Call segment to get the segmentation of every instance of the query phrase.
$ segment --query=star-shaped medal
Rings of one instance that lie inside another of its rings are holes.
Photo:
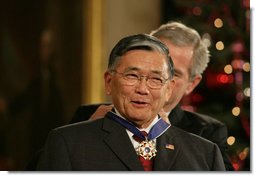
[[[156,151],[157,153],[156,146],[155,142],[151,140],[152,141],[143,141],[141,142],[136,150],[136,151],[138,155],[143,157],[145,160],[149,160],[155,156],[156,156]]]

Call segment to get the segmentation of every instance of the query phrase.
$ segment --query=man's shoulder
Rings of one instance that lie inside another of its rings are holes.
[[[219,120],[218,120],[215,118],[208,115],[203,114],[201,113],[193,112],[185,110],[184,111],[185,115],[186,113],[187,118],[191,119],[190,120],[199,122],[203,125],[212,125],[221,126],[225,126],[224,123]]]
[[[57,133],[64,134],[73,135],[86,134],[87,132],[94,131],[96,129],[100,129],[102,127],[103,119],[96,119],[98,120],[84,121],[78,122],[61,126],[54,129],[52,131]]]
[[[191,128],[189,127],[196,126],[196,128],[200,127],[209,126],[214,126],[223,127],[224,125],[225,124],[215,118],[208,115],[203,114],[195,112],[187,111],[189,110],[183,110],[179,105],[175,107],[170,114],[170,122],[174,125],[183,129],[183,128],[186,129],[186,127]]]
[[[94,104],[84,104],[78,107],[75,112],[74,115],[71,120],[70,123],[74,123],[88,120],[97,109],[100,105],[108,105],[111,103],[96,103]]]
[[[184,130],[198,135],[206,138],[210,140],[215,142],[217,140],[213,139],[215,135],[218,136],[218,135],[225,136],[227,135],[227,128],[225,124],[218,120],[214,118],[207,115],[195,112],[191,112],[186,110],[182,110],[182,109],[178,107],[176,108],[175,108],[172,114],[172,116],[170,116],[170,121],[173,125],[174,126],[178,127]],[[171,118],[173,119],[171,122]]]
[[[199,144],[209,145],[209,146],[214,144],[215,143],[205,138],[193,133],[189,132],[187,132],[187,131],[177,127],[173,126],[171,126],[170,130],[173,132],[171,133],[176,135],[174,136],[177,140],[182,141],[181,143],[190,145],[191,144],[197,144],[201,143]]]

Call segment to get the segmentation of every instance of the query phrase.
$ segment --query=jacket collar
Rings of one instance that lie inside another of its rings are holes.
[[[126,166],[129,170],[138,171],[142,171],[144,170],[140,162],[132,144],[125,129],[119,124],[106,116],[106,118],[104,118],[103,129],[104,130],[108,132],[108,135],[105,136],[104,140],[106,144],[114,153]]]
[[[171,112],[169,115],[169,119],[172,125],[180,128],[185,129],[191,126],[192,124],[192,123],[186,115],[184,111],[182,110],[180,105],[178,104]]]
[[[176,127],[171,126],[168,130],[157,139],[157,155],[155,159],[154,168],[155,171],[170,171],[175,161],[177,156],[180,151],[180,147],[177,145],[179,144],[174,141],[176,135],[174,130],[172,130]]]

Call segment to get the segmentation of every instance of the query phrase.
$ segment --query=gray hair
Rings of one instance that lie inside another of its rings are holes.
[[[192,64],[189,69],[190,69],[190,78],[192,78],[196,75],[198,74],[202,74],[207,67],[210,59],[210,54],[207,46],[205,41],[203,41],[197,31],[179,22],[170,22],[160,26],[159,28],[151,32],[150,35],[154,36],[158,38],[163,38],[168,40],[173,44],[180,47],[185,46],[193,46],[193,51],[194,51],[193,55]]]
[[[135,34],[137,35],[132,35],[124,38],[122,39],[115,45],[110,54],[108,65],[108,70],[113,70],[116,66],[119,61],[124,54],[131,50],[146,50],[153,51],[153,50],[157,51],[165,56],[168,67],[169,77],[169,79],[172,79],[174,74],[174,68],[172,60],[169,55],[169,51],[167,47],[160,40],[155,37],[145,34]]]

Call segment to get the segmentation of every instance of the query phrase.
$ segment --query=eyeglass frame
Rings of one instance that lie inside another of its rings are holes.
[[[129,72],[119,72],[115,69],[113,69],[108,72],[112,73],[116,73],[121,75],[124,80],[129,81],[134,81],[134,83],[127,82],[129,86],[133,86],[137,84],[139,80],[140,83],[143,77],[144,79],[145,77],[146,83],[146,84],[149,88],[154,89],[158,89],[162,88],[164,84],[168,81],[169,81],[170,76],[167,78],[165,78],[161,75],[159,76],[160,80],[162,83],[158,84],[159,87],[151,86],[150,82],[148,85],[148,80],[152,80],[153,78],[149,76],[151,75],[146,76],[142,75],[139,75],[133,74],[138,77],[136,79],[135,76],[132,80],[132,78],[128,78],[126,74]]]

